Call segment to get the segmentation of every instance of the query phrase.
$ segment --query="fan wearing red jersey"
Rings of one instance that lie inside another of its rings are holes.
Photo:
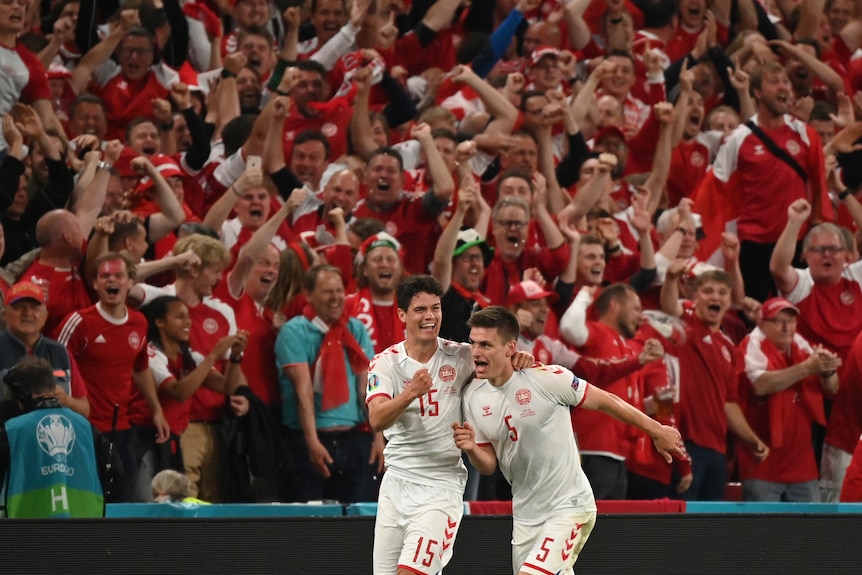
[[[148,365],[147,346],[147,323],[143,315],[125,306],[127,294],[132,285],[135,271],[134,262],[127,256],[109,252],[93,262],[97,271],[94,288],[100,299],[96,304],[70,314],[60,327],[58,339],[75,359],[87,386],[91,408],[89,419],[100,432],[110,435],[124,466],[123,477],[115,492],[116,501],[131,501],[133,496],[131,492],[139,462],[136,457],[134,433],[127,414],[134,385],[141,392],[151,411],[158,442],[167,441],[170,431],[158,400],[154,379]]]
[[[840,228],[828,222],[812,227],[803,240],[802,257],[808,265],[807,269],[794,268],[792,264],[796,240],[803,225],[810,218],[811,206],[806,200],[796,200],[787,210],[788,220],[770,261],[770,270],[780,293],[800,310],[799,332],[812,343],[819,344],[836,353],[849,364],[846,370],[851,370],[853,353],[862,329],[862,262],[848,263],[848,245]],[[821,491],[823,502],[834,502],[838,499],[845,471],[862,430],[862,425],[857,410],[857,403],[862,397],[858,377],[842,375],[842,383],[830,414],[821,462]]]
[[[711,270],[698,275],[694,281],[693,307],[685,311],[679,297],[678,279],[686,269],[686,261],[676,260],[668,269],[661,293],[662,309],[674,317],[681,317],[686,326],[686,339],[683,344],[674,346],[668,353],[679,363],[680,406],[679,429],[686,439],[685,447],[692,459],[692,484],[681,496],[687,500],[723,500],[727,480],[726,449],[728,429],[748,445],[756,459],[762,461],[769,455],[769,448],[749,425],[738,403],[738,375],[742,368],[741,359],[735,346],[721,331],[722,320],[730,306],[733,281],[724,270]]]
[[[364,177],[364,182],[368,190],[367,197],[357,203],[353,215],[357,218],[371,217],[381,221],[385,224],[387,233],[393,236],[404,246],[405,252],[414,256],[404,264],[411,273],[423,273],[433,256],[433,248],[439,235],[436,218],[446,208],[454,191],[454,182],[432,138],[430,127],[423,123],[414,126],[411,135],[422,143],[427,162],[427,168],[433,187],[423,194],[410,194],[403,190],[404,179],[403,162],[400,153],[392,148],[378,148],[369,158]]]

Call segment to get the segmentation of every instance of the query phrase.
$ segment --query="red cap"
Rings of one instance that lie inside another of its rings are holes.
[[[5,305],[8,306],[23,299],[32,299],[37,301],[44,306],[46,303],[43,291],[39,286],[34,283],[27,281],[23,281],[13,285],[6,294],[5,299]]]
[[[784,310],[790,310],[798,315],[800,312],[798,308],[785,298],[777,297],[768,300],[762,304],[761,311],[761,315],[762,319],[766,320],[774,318],[778,313]]]
[[[175,177],[182,177],[184,174],[177,163],[170,156],[163,154],[157,154],[149,159],[164,178]],[[148,190],[154,186],[152,179],[148,177],[143,177],[134,191],[139,192],[143,192]]]
[[[624,142],[626,142],[626,138],[625,135],[621,129],[615,126],[611,125],[606,125],[596,132],[593,137],[593,142],[596,143],[606,136],[614,136],[620,139]]]
[[[532,301],[547,298],[551,304],[555,302],[560,298],[556,292],[550,292],[543,289],[536,281],[526,280],[512,287],[506,300],[506,306],[512,306],[527,301]]]
[[[544,57],[548,56],[552,56],[556,59],[560,54],[560,50],[556,48],[549,46],[541,46],[532,52],[531,59],[531,65],[535,65]]]

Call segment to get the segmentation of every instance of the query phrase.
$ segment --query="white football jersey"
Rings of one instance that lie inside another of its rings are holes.
[[[475,428],[475,443],[493,446],[503,475],[512,486],[514,520],[525,525],[539,525],[552,516],[563,513],[596,511],[595,501],[590,484],[581,468],[579,455],[571,425],[569,406],[579,406],[585,398],[589,384],[564,367],[549,365],[517,371],[503,386],[495,387],[487,380],[476,379],[467,389],[464,399],[465,420]]]
[[[373,358],[369,365],[366,402],[376,397],[395,397],[410,384],[416,372],[424,367],[431,374],[434,384],[429,392],[413,401],[390,428],[383,432],[387,442],[384,453],[388,473],[414,483],[464,492],[467,472],[461,458],[461,451],[455,446],[451,424],[462,421],[461,401],[463,388],[472,380],[474,368],[470,346],[438,338],[438,349],[428,363],[422,364],[408,356],[403,342],[393,345]]]

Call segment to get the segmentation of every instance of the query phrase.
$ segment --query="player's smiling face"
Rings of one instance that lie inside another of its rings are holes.
[[[398,309],[399,318],[404,322],[408,340],[424,343],[434,341],[438,336],[442,319],[442,310],[439,296],[423,292],[413,297],[407,310]]]
[[[477,378],[486,379],[495,379],[502,375],[511,365],[511,357],[515,351],[515,341],[504,343],[498,329],[490,328],[472,327],[470,333],[469,340]]]

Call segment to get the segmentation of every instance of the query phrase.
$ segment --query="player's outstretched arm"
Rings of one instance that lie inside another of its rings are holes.
[[[480,446],[475,443],[475,431],[469,423],[465,422],[462,424],[456,422],[451,425],[453,429],[453,435],[456,446],[467,454],[472,465],[483,475],[491,475],[496,471],[497,465],[497,460],[495,450],[490,446]]]
[[[653,440],[656,449],[665,459],[668,463],[672,462],[672,452],[682,456],[681,437],[676,429],[661,424],[615,395],[607,392],[595,386],[590,386],[581,407],[588,409],[598,410],[608,414],[625,423],[636,427],[648,433]]]

